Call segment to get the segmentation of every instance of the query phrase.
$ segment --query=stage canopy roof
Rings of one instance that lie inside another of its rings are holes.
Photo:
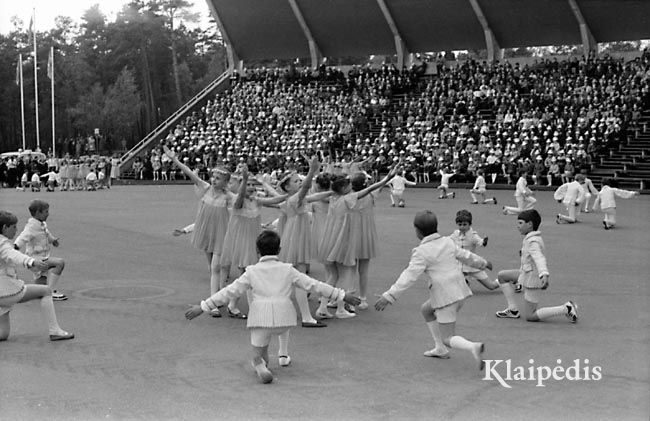
[[[585,38],[594,43],[650,38],[650,1],[646,0],[206,0],[209,5],[226,41],[240,60],[263,59],[287,59],[309,57],[315,50],[323,57],[361,56],[375,54],[396,55],[396,38],[404,49],[409,53],[452,50],[485,49],[490,38],[498,48],[585,44]]]

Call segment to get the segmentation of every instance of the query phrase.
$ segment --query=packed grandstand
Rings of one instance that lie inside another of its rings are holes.
[[[560,184],[576,172],[593,172],[605,158],[645,131],[644,111],[650,108],[650,54],[645,50],[641,56],[629,61],[608,56],[566,60],[542,59],[530,66],[506,61],[490,63],[471,60],[461,63],[427,63],[435,67],[433,74],[424,74],[426,63],[401,71],[394,66],[354,66],[345,72],[335,68],[322,66],[317,70],[291,68],[250,70],[233,76],[231,90],[218,94],[170,130],[161,142],[170,145],[185,163],[207,178],[207,168],[222,164],[234,172],[238,164],[246,163],[253,172],[292,169],[307,170],[305,156],[315,152],[332,165],[353,161],[364,161],[367,172],[376,175],[385,171],[392,162],[402,160],[411,179],[435,182],[441,169],[448,168],[456,173],[455,182],[472,182],[477,169],[483,168],[492,183],[514,183],[520,169],[527,168],[538,185]],[[158,145],[136,160],[123,177],[165,179],[172,169]],[[644,179],[631,178],[637,187]],[[646,155],[642,146],[638,159]],[[626,176],[621,171],[614,176]]]

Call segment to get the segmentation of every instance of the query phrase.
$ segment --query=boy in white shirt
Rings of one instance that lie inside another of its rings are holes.
[[[405,207],[405,202],[403,196],[406,186],[414,186],[417,184],[408,180],[404,177],[405,173],[403,170],[402,173],[397,175],[391,179],[388,183],[391,187],[391,192],[390,197],[391,201],[391,205],[393,208],[396,204],[400,207]]]
[[[42,185],[38,171],[34,172],[31,178],[30,183],[31,191],[34,192],[40,192],[41,187]]]
[[[605,215],[603,221],[604,229],[608,230],[615,227],[616,223],[616,203],[615,198],[616,196],[627,199],[635,196],[639,194],[638,192],[625,190],[617,188],[617,181],[612,179],[605,179],[603,182],[603,186],[596,199],[593,205],[593,210],[596,210],[599,205]]]
[[[474,204],[480,204],[478,203],[486,204],[490,203],[497,204],[497,199],[494,197],[486,199],[486,187],[487,185],[484,176],[484,171],[480,168],[477,172],[477,176],[473,187],[470,191],[470,194],[473,200],[471,203]],[[479,203],[479,197],[480,196],[481,200]]]
[[[272,336],[278,336],[279,343],[278,360],[280,366],[285,367],[292,363],[288,351],[289,329],[296,326],[297,314],[291,298],[294,288],[298,287],[323,296],[335,301],[341,301],[354,306],[359,305],[361,299],[347,294],[343,290],[318,281],[300,272],[288,263],[279,262],[277,255],[280,251],[280,237],[275,231],[263,231],[256,240],[258,252],[261,257],[258,263],[247,267],[246,271],[231,284],[225,287],[197,305],[192,306],[185,312],[185,317],[190,320],[204,313],[207,313],[250,291],[250,305],[247,323],[247,327],[250,331],[253,354],[252,364],[260,380],[265,384],[273,381],[273,375],[267,366],[269,361],[268,348]]]
[[[447,172],[448,168],[442,168],[439,172],[441,176],[441,180],[440,184],[437,188],[441,191],[440,194],[439,199],[455,198],[455,192],[448,192],[449,188],[449,182],[451,178],[455,175],[455,172]]]
[[[562,202],[566,208],[568,215],[558,214],[556,216],[556,223],[560,224],[560,223],[565,222],[571,224],[577,222],[577,213],[579,213],[581,204],[584,200],[585,192],[581,184],[584,180],[584,175],[577,174],[574,181],[564,184],[557,189],[554,195],[555,199]]]
[[[589,178],[585,176],[582,185],[585,192],[584,204],[583,208],[583,212],[589,213],[589,204],[590,200],[593,196],[597,196],[599,192],[595,187],[593,183]]]
[[[49,203],[35,198],[30,204],[28,208],[32,216],[28,221],[23,230],[15,241],[15,246],[19,249],[25,248],[25,254],[31,257],[40,258],[48,263],[48,269],[34,274],[35,283],[47,285],[52,289],[52,297],[54,301],[60,301],[67,300],[67,296],[57,291],[56,287],[65,265],[64,259],[50,256],[50,244],[55,247],[59,247],[59,238],[52,235],[47,226],[46,221],[49,216]]]
[[[532,209],[537,200],[533,197],[533,193],[527,186],[527,177],[528,173],[526,170],[522,170],[516,185],[516,190],[514,194],[517,203],[517,207],[505,206],[503,208],[503,214],[506,215],[510,214],[512,215],[516,215],[525,210]]]
[[[91,191],[96,191],[97,176],[94,171],[90,171],[87,175],[85,180],[86,182],[86,190]]]
[[[454,333],[457,314],[466,298],[473,295],[465,281],[459,261],[481,270],[492,269],[492,264],[481,257],[458,247],[451,238],[441,236],[437,231],[437,216],[429,210],[417,213],[413,222],[417,238],[421,240],[420,245],[413,249],[409,265],[401,274],[397,281],[385,292],[381,295],[375,304],[375,309],[382,312],[388,304],[394,304],[397,299],[425,273],[428,279],[429,298],[421,307],[421,312],[435,342],[434,349],[424,352],[425,356],[445,359],[450,357],[448,347],[470,351],[479,364],[479,369],[483,370],[484,364],[482,357],[485,348],[483,343],[470,341]]]

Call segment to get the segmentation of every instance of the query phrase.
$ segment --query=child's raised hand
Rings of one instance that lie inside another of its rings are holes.
[[[186,310],[185,315],[186,319],[191,320],[199,316],[203,313],[203,311],[200,306],[201,305],[190,305],[190,307]]]
[[[175,157],[175,153],[169,149],[170,148],[166,145],[163,145],[162,147],[164,152],[169,158],[173,158]]]
[[[385,298],[382,296],[378,296],[378,298],[374,306],[376,311],[383,311],[390,302]]]
[[[346,294],[343,299],[344,302],[353,306],[356,306],[360,304],[361,302],[360,298],[355,296],[349,295]]]
[[[320,166],[320,162],[317,155],[316,154],[308,161],[309,163],[309,171],[313,172],[317,172],[319,170]]]

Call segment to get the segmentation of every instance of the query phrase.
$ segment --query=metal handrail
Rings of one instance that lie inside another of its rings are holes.
[[[120,171],[123,171],[126,165],[138,155],[149,143],[157,138],[163,133],[168,130],[170,126],[181,118],[199,102],[204,99],[206,95],[213,91],[223,83],[229,79],[229,73],[225,72],[209,84],[161,123],[146,136],[122,156],[119,166]]]

